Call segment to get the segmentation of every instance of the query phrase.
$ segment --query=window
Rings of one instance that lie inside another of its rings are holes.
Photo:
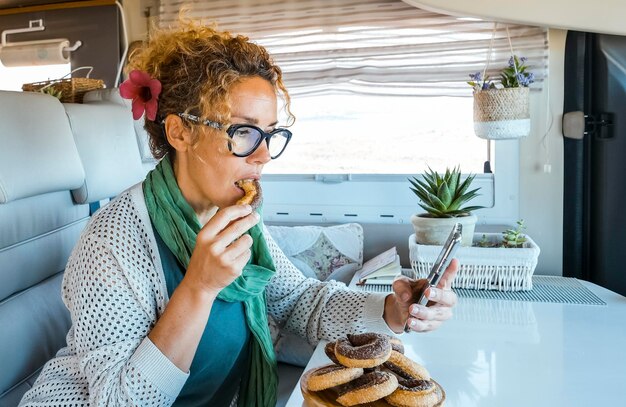
[[[5,67],[0,62],[0,90],[21,91],[23,83],[28,83],[44,81],[51,79],[56,79],[61,77],[70,73],[70,64],[49,65],[37,66],[11,67]]]
[[[297,118],[292,130],[294,136],[289,146],[280,158],[268,164],[265,170],[266,174],[323,174],[336,173],[359,174],[408,174],[421,172],[429,166],[435,169],[444,169],[453,159],[465,172],[480,173],[487,158],[487,143],[473,135],[472,108],[472,99],[459,97],[411,97],[395,96],[326,95],[316,96],[294,97],[292,109]]]

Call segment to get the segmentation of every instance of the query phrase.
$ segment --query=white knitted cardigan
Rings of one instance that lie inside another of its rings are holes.
[[[67,335],[67,346],[45,365],[34,385],[25,395],[19,406],[169,406],[175,401],[189,374],[178,369],[147,337],[167,305],[168,296],[158,250],[143,196],[142,187],[138,184],[123,193],[93,216],[73,251],[67,264],[62,287],[63,301],[71,313],[72,325]],[[304,277],[287,258],[264,228],[264,233],[277,270],[266,289],[268,312],[280,326],[305,338],[314,345],[321,339],[333,339],[351,332],[374,331],[392,333],[382,318],[385,296],[351,291],[342,283],[321,281]]]

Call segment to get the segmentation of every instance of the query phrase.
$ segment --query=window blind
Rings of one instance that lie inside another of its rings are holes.
[[[266,47],[283,70],[285,83],[292,95],[354,94],[398,96],[471,96],[472,91],[468,83],[470,73],[482,72],[486,64],[494,27],[493,22],[453,17],[419,9],[398,0],[352,0],[334,1],[312,0],[283,1],[275,0],[219,0],[215,1],[161,0],[159,10],[159,25],[164,26],[175,25],[180,7],[189,6],[188,16],[206,23],[216,22],[219,28],[246,35],[256,42]],[[547,32],[544,28],[509,24],[508,29],[515,55],[527,57],[530,71],[535,72],[535,82],[530,89],[540,89],[547,73]],[[511,55],[505,23],[498,23],[496,28],[487,76],[498,78],[498,71],[506,66]]]

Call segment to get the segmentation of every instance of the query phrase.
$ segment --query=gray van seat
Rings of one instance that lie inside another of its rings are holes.
[[[40,369],[65,343],[65,337],[70,325],[70,317],[60,297],[62,273],[69,255],[88,219],[89,209],[87,205],[75,205],[69,190],[82,186],[85,175],[63,107],[56,98],[43,94],[0,91],[0,197],[0,370],[0,406],[15,406],[34,381]]]
[[[143,118],[139,120],[132,120],[131,103],[130,101],[121,97],[119,93],[119,88],[108,88],[106,89],[101,89],[88,92],[84,95],[83,103],[100,105],[105,104],[113,104],[123,107],[127,112],[129,118],[132,123],[133,129],[141,158],[142,165],[145,173],[154,168],[158,161],[153,157],[149,147],[149,139],[148,134],[143,127]]]
[[[146,133],[139,122],[133,122],[128,102],[120,98],[117,88],[85,95],[86,104],[61,104],[53,97],[34,93],[0,92],[0,229],[0,370],[0,407],[16,406],[25,392],[32,386],[44,364],[63,346],[71,321],[61,297],[62,278],[67,259],[89,218],[89,203],[112,197],[142,179],[157,162],[148,153]],[[280,363],[279,368],[280,382],[278,406],[284,406],[303,368]]]
[[[79,188],[72,191],[74,199],[79,204],[96,202],[104,199],[113,197],[134,184],[143,180],[145,174],[141,164],[139,149],[134,136],[132,118],[127,110],[122,106],[111,104],[94,105],[72,104],[64,104],[65,109],[85,173],[84,184]]]
[[[16,406],[24,393],[32,386],[42,366],[66,344],[65,337],[70,326],[70,317],[61,298],[62,273],[72,249],[89,219],[89,203],[112,197],[143,179],[144,174],[131,116],[125,107],[112,104],[95,105],[61,104],[57,99],[43,94],[15,92],[0,92],[0,226],[0,370],[0,407]]]

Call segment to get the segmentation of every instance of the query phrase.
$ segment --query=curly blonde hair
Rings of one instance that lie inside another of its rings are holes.
[[[151,151],[155,158],[159,159],[169,153],[174,155],[174,149],[168,142],[161,122],[168,114],[189,113],[221,123],[230,123],[230,109],[228,98],[231,87],[243,78],[257,76],[269,81],[284,99],[289,125],[296,119],[290,111],[290,97],[283,83],[281,70],[275,63],[265,48],[250,41],[248,37],[241,35],[233,35],[226,31],[219,31],[213,26],[204,26],[180,16],[177,28],[158,29],[153,32],[149,40],[131,55],[127,71],[135,69],[144,71],[161,82],[163,91],[159,94],[157,117],[155,121],[145,120],[145,128],[149,134]],[[194,142],[202,131],[218,131],[205,127],[200,130],[198,125],[185,122],[193,130]]]

